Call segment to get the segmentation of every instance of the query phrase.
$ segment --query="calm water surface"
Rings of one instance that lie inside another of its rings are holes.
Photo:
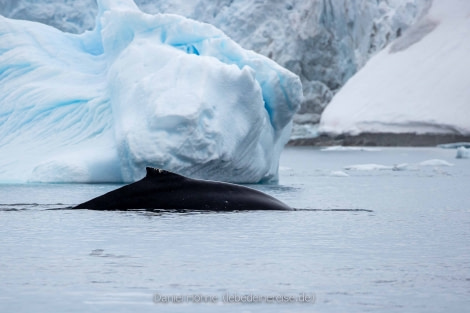
[[[470,161],[455,159],[455,151],[435,148],[393,148],[368,151],[323,151],[311,148],[287,148],[281,158],[280,185],[254,186],[301,210],[292,212],[190,213],[115,212],[49,210],[79,203],[118,187],[114,185],[0,185],[0,312],[323,312],[465,312],[470,306]],[[368,170],[345,170],[347,166],[360,164]]]

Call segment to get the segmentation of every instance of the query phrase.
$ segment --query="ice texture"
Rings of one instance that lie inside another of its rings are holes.
[[[137,5],[146,13],[174,13],[212,24],[221,29],[245,48],[251,49],[272,59],[301,77],[305,97],[300,110],[294,121],[293,138],[315,137],[318,133],[316,129],[322,111],[340,87],[366,63],[370,57],[382,49],[396,38],[406,33],[406,29],[415,23],[430,7],[432,0],[363,0],[359,1],[291,0],[274,1],[270,0],[171,0],[136,0]],[[92,29],[94,24],[93,18],[97,13],[95,0],[0,0],[0,13],[8,17],[42,21],[67,32],[81,32],[87,29]]]
[[[354,76],[346,84],[336,95],[322,115],[319,131],[323,133],[340,134],[381,133],[451,134],[470,135],[470,60],[468,56],[470,51],[470,2],[459,0],[435,0],[428,14],[419,22],[407,30],[401,37],[375,56]]]
[[[470,149],[462,146],[458,148],[457,147],[457,151],[456,158],[459,159],[469,159],[470,157]]]
[[[280,153],[289,137],[293,116],[302,102],[302,86],[298,77],[268,58],[244,49],[215,27],[176,15],[166,14],[151,15],[141,12],[132,0],[101,0],[95,28],[80,35],[66,33],[39,23],[0,18],[0,181],[79,182],[129,182],[144,177],[145,166],[159,167],[193,177],[238,182],[264,182],[277,180]]]

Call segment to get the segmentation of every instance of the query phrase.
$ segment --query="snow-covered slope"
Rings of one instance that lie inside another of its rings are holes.
[[[419,133],[455,133],[470,136],[470,2],[466,0],[435,0],[429,14],[388,47],[370,60],[363,69],[353,76],[333,99],[322,115],[320,132],[336,134],[343,133],[356,134],[364,132]]]
[[[37,23],[0,18],[0,181],[96,182],[101,181],[132,181],[143,177],[146,166],[156,166],[195,177],[240,182],[257,182],[277,179],[279,156],[289,137],[292,117],[300,105],[302,94],[300,79],[268,58],[242,48],[215,27],[174,15],[150,15],[141,12],[132,0],[99,0],[98,26],[92,31],[79,35],[62,32],[52,27]]]
[[[333,1],[317,0],[191,0],[137,0],[136,2],[143,11],[151,13],[174,13],[213,24],[222,30],[242,46],[267,56],[301,77],[305,97],[299,114],[295,120],[296,124],[294,136],[310,136],[308,125],[304,129],[303,124],[317,123],[323,110],[338,89],[375,53],[401,34],[425,13],[433,0],[337,0]],[[97,10],[95,0],[16,0],[0,0],[0,14],[14,18],[35,20],[52,25],[67,32],[80,32],[86,29],[92,29]]]

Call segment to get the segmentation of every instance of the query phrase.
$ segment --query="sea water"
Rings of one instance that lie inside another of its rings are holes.
[[[287,148],[283,153],[280,166],[280,181],[278,185],[252,186],[276,197],[299,210],[287,212],[263,211],[221,213],[113,212],[55,209],[74,205],[114,189],[120,185],[44,184],[0,185],[0,312],[460,312],[467,311],[470,303],[470,159],[455,159],[456,151],[436,148],[403,148],[349,149]]]

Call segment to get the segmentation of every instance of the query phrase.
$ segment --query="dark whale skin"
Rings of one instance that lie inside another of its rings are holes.
[[[289,206],[271,196],[256,190],[243,186],[222,182],[193,179],[164,170],[146,167],[147,174],[143,179],[134,183],[127,185],[78,205],[73,209],[106,210],[151,210],[228,211],[264,210],[292,210]]]

